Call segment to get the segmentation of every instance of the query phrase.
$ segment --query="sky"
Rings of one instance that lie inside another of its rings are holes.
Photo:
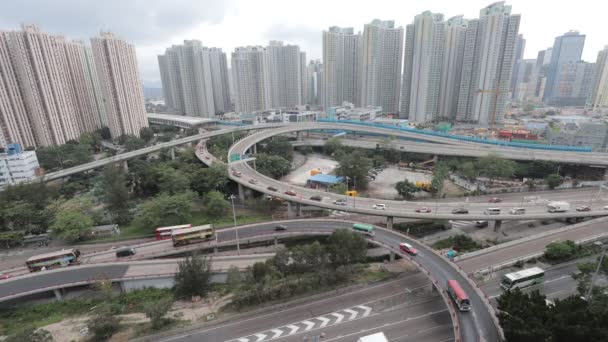
[[[235,47],[251,45],[267,45],[269,40],[282,40],[287,43],[299,45],[307,54],[308,59],[320,59],[322,55],[322,31],[330,26],[352,27],[357,31],[363,31],[363,25],[377,18],[383,20],[394,20],[397,26],[404,26],[412,22],[415,15],[427,10],[437,13],[443,13],[446,19],[459,14],[471,19],[479,17],[479,10],[493,2],[476,0],[377,0],[371,1],[345,0],[161,0],[3,0],[0,16],[0,30],[17,30],[22,23],[38,24],[43,32],[65,35],[69,39],[88,40],[102,30],[111,31],[119,37],[136,45],[139,67],[144,86],[157,88],[161,85],[157,59],[157,55],[173,44],[178,44],[187,39],[201,40],[205,46],[222,48],[229,56]],[[512,13],[522,15],[519,32],[526,38],[525,58],[536,58],[538,51],[553,45],[554,38],[570,30],[577,30],[586,35],[583,59],[594,63],[598,52],[608,43],[608,24],[606,20],[608,1],[594,0],[561,1],[547,0],[511,0],[505,2],[512,7]]]

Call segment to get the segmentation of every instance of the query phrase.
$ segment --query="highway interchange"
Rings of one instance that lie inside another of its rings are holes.
[[[445,337],[445,341],[453,339],[450,316],[445,306],[445,299],[431,293],[424,304],[417,303],[384,308],[359,317],[355,329],[345,326],[356,321],[345,321],[334,324],[342,310],[352,310],[356,306],[363,306],[374,302],[358,303],[352,307],[345,306],[346,302],[338,300],[335,306],[320,314],[338,314],[322,328],[330,341],[351,341],[358,334],[375,332],[383,322],[382,330],[395,340],[437,341],[439,337]],[[440,207],[434,202],[380,201],[387,205],[387,210],[381,212],[370,208],[378,200],[357,198],[352,207],[334,205],[333,201],[344,196],[327,193],[322,193],[323,198],[321,202],[310,200],[318,191],[288,185],[260,175],[245,162],[231,163],[230,178],[244,186],[298,203],[363,214],[392,217],[429,218],[471,220],[489,218],[482,213],[489,205],[474,199],[466,204],[471,214],[464,216],[451,214],[452,209],[463,205],[463,203],[443,201]],[[414,241],[389,230],[378,230],[373,242],[397,250],[399,242],[407,240],[421,251],[416,260],[425,271],[442,285],[448,279],[459,279],[466,292],[470,294],[473,308],[472,312],[457,316],[456,324],[460,325],[462,341],[499,341],[499,333],[482,297],[473,288],[458,269],[450,266],[447,260]],[[265,323],[269,331],[260,331],[262,325],[252,324],[251,328],[241,324],[245,330],[225,329],[230,334],[217,340],[234,338],[241,342],[261,340],[259,334],[265,335],[264,340],[272,334],[286,341],[301,339],[297,331],[308,330],[313,331],[317,329],[316,325],[307,330],[310,323],[302,323],[310,319],[316,319],[315,324],[322,325],[326,320],[305,314],[299,320],[282,315],[275,321]],[[291,126],[273,125],[259,126],[260,132],[249,135],[231,147],[229,154],[246,155],[255,144],[274,135],[306,130],[333,129],[344,129],[389,134],[379,128],[339,126],[335,124],[300,124]],[[594,211],[584,213],[550,214],[546,213],[546,204],[525,203],[526,214],[517,216],[505,214],[510,208],[522,206],[523,200],[490,205],[503,209],[501,215],[492,216],[494,220],[558,218],[607,215],[608,211],[600,210],[608,202],[600,197],[593,202]],[[101,161],[94,165],[81,166],[56,173],[44,180],[55,179],[113,162],[124,160],[160,149],[158,145],[147,151],[133,151],[132,155],[120,155]],[[351,227],[351,222],[327,222],[319,223],[295,224],[299,233],[308,230],[331,230],[342,227]],[[239,234],[241,239],[253,238],[262,234],[272,234],[274,222],[240,229]],[[232,131],[246,130],[244,127],[187,137],[162,148],[191,142]],[[531,159],[560,158],[571,158],[576,153],[533,151]],[[471,262],[475,257],[458,261],[458,265],[467,273],[474,273],[483,262]],[[435,137],[429,140],[439,143],[462,146],[463,151],[472,151],[472,144]],[[117,272],[117,280],[127,272],[124,265],[116,265],[110,264],[96,266],[108,268],[107,273]],[[218,242],[234,240],[235,230],[227,230],[218,234]],[[605,233],[600,224],[591,223],[582,229],[596,232]],[[435,209],[429,214],[415,213],[414,209],[425,206]],[[393,132],[389,135],[419,138],[408,132]],[[295,334],[284,335],[288,325],[299,327]],[[32,277],[44,283],[44,279],[52,279],[54,273],[50,272],[42,277]],[[168,340],[197,340],[186,335],[174,337]],[[411,282],[404,290],[395,296],[405,295],[413,290]],[[605,165],[604,156],[596,157],[594,165]],[[494,265],[492,260],[479,256],[479,260],[485,260],[486,267]],[[483,289],[491,294],[495,291],[491,282]],[[418,275],[424,284],[421,288],[429,285],[429,278]],[[561,232],[565,237],[569,233],[576,237],[580,235],[573,230]],[[88,262],[101,262],[104,258],[102,252],[97,259],[93,258]],[[588,156],[584,156],[581,164],[591,164]],[[589,195],[582,197],[581,202],[590,203]],[[296,197],[284,193],[289,190],[296,191]],[[211,329],[204,333],[216,333],[222,329]],[[490,147],[489,150],[500,151],[504,147]],[[0,300],[6,286],[0,286]],[[279,191],[268,191],[269,186],[275,187]],[[537,248],[535,240],[531,240],[532,248]],[[257,179],[257,184],[248,183],[252,179]],[[84,277],[91,279],[91,275],[83,273]],[[560,275],[556,282],[566,279]],[[407,330],[407,335],[396,335]],[[500,255],[500,249],[491,255]],[[21,277],[9,280],[19,282]],[[236,176],[236,172],[241,172],[242,176]],[[156,248],[165,246],[159,243]],[[273,128],[267,131],[263,128]]]

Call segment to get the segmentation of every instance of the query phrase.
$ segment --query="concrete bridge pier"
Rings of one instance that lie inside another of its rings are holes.
[[[61,289],[54,289],[53,291],[56,299],[57,301],[61,301],[63,300],[63,296],[62,291]]]
[[[257,144],[254,144],[252,148],[252,150],[253,154],[257,154]]]
[[[386,225],[387,229],[393,229],[393,227],[394,217],[390,216],[387,216]]]
[[[502,224],[502,220],[496,220],[494,224],[494,232],[499,232],[501,229]]]
[[[175,160],[175,148],[171,148],[170,150],[171,160]]]
[[[395,260],[395,256],[396,256],[395,252],[391,251],[389,255],[389,260],[390,262],[394,262]]]
[[[287,213],[288,219],[290,219],[294,218],[295,215],[292,206],[293,206],[292,202],[287,201]]]
[[[243,201],[245,200],[245,192],[243,187],[242,184],[238,183],[238,195],[240,200]]]
[[[302,131],[297,131],[297,139],[295,140],[299,141],[302,141]]]
[[[274,239],[274,246],[277,247],[278,245],[278,237],[275,236]]]
[[[301,217],[302,215],[302,205],[299,203],[297,203],[296,206],[296,215],[297,217]]]
[[[128,173],[129,169],[128,166],[128,162],[129,161],[125,160],[122,162],[122,166],[125,173]]]

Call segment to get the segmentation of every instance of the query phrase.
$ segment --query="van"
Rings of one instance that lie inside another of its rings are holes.
[[[509,213],[513,215],[525,214],[525,208],[515,208],[511,209]]]
[[[475,221],[475,226],[478,228],[483,228],[488,226],[488,221]]]
[[[500,208],[487,208],[484,212],[484,214],[489,215],[499,215],[501,212]]]
[[[127,247],[122,247],[116,251],[116,256],[117,258],[126,257],[132,256],[136,254],[136,252],[135,248]]]

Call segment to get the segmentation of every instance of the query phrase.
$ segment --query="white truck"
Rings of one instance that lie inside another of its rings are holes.
[[[561,212],[566,212],[570,210],[570,203],[561,201],[553,201],[555,202],[550,202],[547,204],[547,208],[548,212],[552,213]]]

